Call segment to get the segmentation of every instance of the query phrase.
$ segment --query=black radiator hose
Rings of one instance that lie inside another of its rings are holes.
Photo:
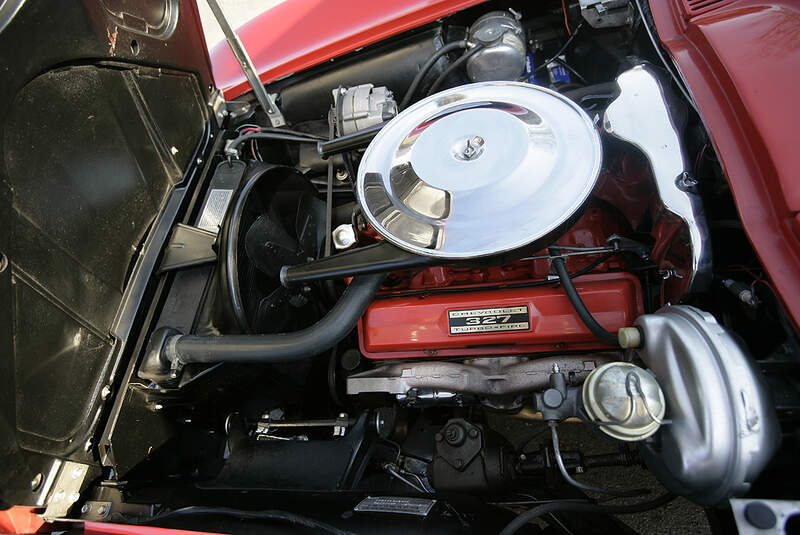
[[[320,354],[328,350],[343,339],[354,327],[375,296],[386,276],[385,272],[355,277],[334,306],[326,315],[313,325],[300,331],[289,333],[254,335],[231,335],[209,336],[183,335],[172,329],[158,329],[151,336],[139,374],[141,378],[157,383],[174,381],[183,365],[191,363],[212,363],[227,362],[250,363],[278,363],[294,361]]]
[[[564,258],[560,256],[560,250],[552,246],[549,251],[552,258],[551,262],[559,278],[560,282],[576,313],[587,328],[601,341],[607,345],[617,347],[619,346],[618,338],[616,334],[610,332],[601,326],[591,314],[580,297],[573,283],[567,270]]]

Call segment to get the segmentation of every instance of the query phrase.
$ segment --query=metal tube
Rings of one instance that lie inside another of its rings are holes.
[[[380,123],[380,124],[346,135],[335,138],[328,141],[322,141],[317,143],[317,150],[320,156],[325,159],[331,156],[352,150],[365,147],[377,134],[386,123]]]
[[[270,428],[295,428],[318,427],[332,427],[342,425],[352,426],[355,423],[356,419],[352,418],[347,418],[345,419],[324,419],[314,420],[292,421],[265,421],[264,424]]]
[[[240,66],[252,88],[256,98],[269,117],[272,126],[276,127],[286,125],[285,121],[281,113],[272,99],[267,92],[259,77],[251,60],[238,36],[231,27],[226,18],[217,0],[207,0],[209,6],[222,30],[229,45]]]

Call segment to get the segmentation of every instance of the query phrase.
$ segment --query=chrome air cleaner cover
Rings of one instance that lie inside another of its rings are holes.
[[[504,253],[552,236],[581,208],[595,185],[603,158],[599,135],[587,113],[565,97],[546,88],[515,82],[481,82],[447,90],[421,100],[392,119],[371,142],[358,168],[357,195],[367,221],[387,240],[410,252],[437,258],[467,259]]]

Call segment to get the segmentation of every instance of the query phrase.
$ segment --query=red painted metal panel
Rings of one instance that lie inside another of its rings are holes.
[[[420,357],[450,357],[470,355],[501,355],[561,351],[599,349],[604,347],[581,322],[560,286],[477,291],[449,294],[437,294],[379,299],[370,306],[359,324],[359,336],[362,353],[369,358],[382,359]],[[575,279],[576,286],[588,309],[605,328],[611,331],[631,325],[637,316],[644,313],[639,280],[629,273],[589,274]],[[527,306],[530,314],[530,329],[523,331],[470,334],[450,334],[448,324],[448,311],[509,306]]]
[[[687,14],[687,18],[689,18],[714,10],[732,2],[734,0],[682,0]]]
[[[686,13],[680,1],[650,3],[659,35],[680,69],[693,94],[729,181],[746,232],[797,328],[800,323],[800,241],[793,228],[793,222],[800,207],[800,152],[796,148],[797,126],[800,122],[800,109],[796,104],[800,58],[800,7],[797,2],[785,1],[766,2],[739,0],[694,17]]]
[[[425,24],[468,7],[481,3],[486,0],[409,0],[385,2],[368,0],[335,2],[328,0],[288,0],[256,17],[237,31],[264,83],[270,82],[381,40]],[[231,99],[251,90],[226,42],[222,42],[212,50],[210,55],[215,82],[224,92],[226,99]]]
[[[19,534],[32,534],[42,532],[50,532],[45,527],[45,521],[37,514],[37,510],[33,507],[15,506],[6,510],[0,511],[0,533]]]

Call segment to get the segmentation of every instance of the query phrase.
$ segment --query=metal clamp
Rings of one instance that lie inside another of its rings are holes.
[[[73,504],[80,499],[80,493],[83,482],[88,472],[89,466],[84,464],[68,461],[63,464],[53,487],[52,493],[43,516],[46,520],[51,521],[61,518],[65,518]]]

